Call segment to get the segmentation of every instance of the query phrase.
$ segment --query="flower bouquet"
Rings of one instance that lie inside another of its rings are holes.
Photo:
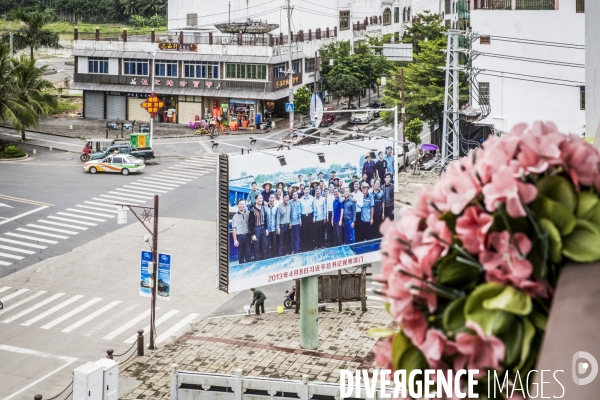
[[[488,372],[494,370],[503,376],[507,373],[512,387],[519,375],[525,385],[525,377],[535,366],[545,330],[555,286],[562,267],[570,261],[587,263],[600,260],[600,154],[579,136],[561,134],[552,123],[535,123],[532,128],[520,124],[505,138],[492,137],[485,141],[482,148],[451,164],[436,185],[420,193],[415,208],[402,210],[400,221],[387,221],[382,227],[382,275],[376,278],[383,284],[382,293],[388,311],[400,328],[396,331],[377,329],[371,333],[385,339],[376,348],[376,364],[386,369],[411,371],[417,369],[439,369],[444,370],[477,369],[481,372],[478,388],[481,398],[487,398]],[[510,397],[510,388],[500,398]]]

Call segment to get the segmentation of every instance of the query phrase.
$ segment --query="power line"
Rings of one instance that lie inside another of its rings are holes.
[[[489,36],[493,38],[515,40],[536,43],[545,44],[549,44],[567,46],[579,47],[584,49],[585,45],[557,42],[543,41],[531,39],[518,38],[501,36],[491,35],[480,34],[480,36]]]
[[[497,75],[485,73],[481,73],[481,75],[491,76],[496,77],[510,79],[524,81],[539,83],[546,84],[562,86],[575,87],[580,87],[584,85],[572,85],[560,83],[548,82],[529,79],[520,78],[504,76]]]
[[[585,50],[585,47],[580,47],[576,45],[570,46],[572,45],[563,45],[547,43],[539,43],[524,41],[519,40],[515,40],[503,39],[491,36],[494,40],[508,42],[524,44],[535,45],[554,47],[565,48],[572,49]]]
[[[249,15],[248,18],[250,18],[262,16],[266,15],[271,14],[278,11],[280,7],[257,13],[258,14]],[[217,24],[226,23],[230,21],[228,20],[224,21],[214,22],[207,24],[197,25],[198,28],[205,27],[211,27]],[[244,19],[247,17],[241,17],[233,20],[234,21]]]
[[[542,76],[538,76],[523,74],[504,71],[493,70],[487,69],[482,69],[479,71],[486,72],[491,72],[507,74],[521,76],[533,78],[537,78],[544,79],[560,81],[567,82],[577,83],[581,85],[583,85],[583,83],[578,81],[569,80],[556,78],[551,78]]]
[[[224,11],[226,12],[222,12],[213,14],[205,15],[201,15],[200,18],[210,17],[219,15],[228,14],[230,13],[230,11]],[[277,1],[278,0],[271,0],[263,3],[252,6],[247,7],[247,9],[263,6],[267,4],[273,3]],[[169,18],[168,21],[187,20],[187,17],[183,17],[181,18]],[[231,10],[231,12],[234,12],[244,11],[244,9],[240,9],[236,10]],[[243,17],[239,17],[238,19],[242,18]]]
[[[557,65],[562,66],[580,68],[585,68],[584,64],[571,63],[558,61],[538,59],[522,57],[505,55],[494,53],[481,52],[477,52],[477,54],[490,57],[497,58],[507,59],[519,61],[540,63],[541,64]]]

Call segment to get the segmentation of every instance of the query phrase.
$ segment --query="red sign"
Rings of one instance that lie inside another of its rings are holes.
[[[154,92],[152,92],[149,98],[143,102],[141,104],[142,109],[143,107],[150,115],[153,119],[160,109],[161,109],[165,106],[164,102],[160,101],[160,99],[156,96]]]

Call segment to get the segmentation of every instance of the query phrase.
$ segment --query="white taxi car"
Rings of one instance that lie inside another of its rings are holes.
[[[145,168],[144,160],[136,158],[130,155],[122,154],[118,154],[110,155],[100,160],[94,160],[86,162],[83,167],[85,171],[95,175],[98,172],[113,172],[120,173],[124,175],[129,175],[129,173],[140,172]]]

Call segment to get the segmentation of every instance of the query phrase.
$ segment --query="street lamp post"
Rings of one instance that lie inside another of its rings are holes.
[[[150,280],[151,298],[150,335],[148,349],[155,350],[155,319],[156,293],[158,282],[157,269],[158,271],[158,232],[159,196],[154,194],[154,207],[137,206],[128,204],[115,204],[121,207],[118,211],[118,215],[117,224],[127,224],[127,210],[128,208],[142,224],[150,234],[152,238],[152,243],[151,247],[152,253],[152,274]],[[136,213],[135,209],[142,209],[141,214]],[[153,224],[151,229],[147,224],[152,220]]]
[[[155,58],[156,54],[158,51],[158,49],[155,49],[147,52],[151,55],[152,55],[153,59],[151,70],[151,93],[154,93],[155,85],[155,72],[154,74],[155,68]],[[153,139],[153,126],[154,116],[151,115],[150,122],[150,134],[149,147],[152,147]]]

